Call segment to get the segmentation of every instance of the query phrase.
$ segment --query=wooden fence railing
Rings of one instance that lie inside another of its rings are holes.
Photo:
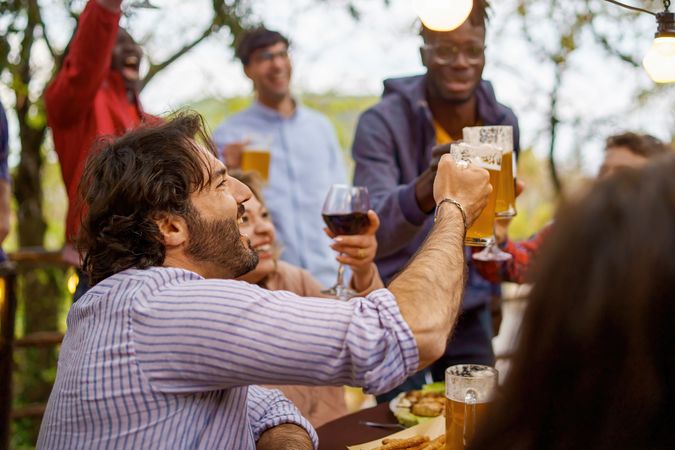
[[[44,413],[46,404],[30,404],[12,410],[13,398],[13,372],[14,350],[18,348],[35,347],[46,347],[59,345],[64,337],[61,333],[54,331],[39,331],[24,336],[19,339],[15,339],[17,302],[16,289],[17,266],[55,267],[66,267],[70,266],[62,258],[60,252],[51,252],[36,248],[28,248],[10,254],[10,262],[0,264],[0,450],[8,450],[10,444],[11,424],[12,420],[29,417],[41,417]]]

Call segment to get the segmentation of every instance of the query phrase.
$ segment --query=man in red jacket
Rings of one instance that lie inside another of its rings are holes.
[[[152,117],[143,112],[139,98],[139,67],[142,51],[129,34],[119,26],[122,0],[90,0],[80,17],[78,26],[70,43],[61,68],[46,90],[45,99],[48,123],[52,131],[55,149],[58,155],[63,178],[68,194],[69,206],[66,223],[66,245],[64,249],[64,258],[79,267],[79,258],[72,245],[79,229],[79,211],[77,207],[77,188],[84,166],[92,145],[99,136],[110,135],[119,136]],[[83,274],[79,273],[81,282],[74,296],[75,301],[87,288]]]

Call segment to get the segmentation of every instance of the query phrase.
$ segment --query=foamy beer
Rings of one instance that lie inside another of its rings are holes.
[[[486,246],[494,241],[494,231],[495,209],[499,188],[499,182],[502,160],[502,150],[491,144],[471,144],[463,142],[456,144],[452,144],[450,154],[456,162],[462,161],[476,165],[487,170],[490,175],[490,183],[493,189],[488,199],[488,203],[474,223],[467,231],[465,239],[465,244],[471,246]]]
[[[492,401],[498,380],[498,371],[492,367],[480,365],[456,365],[446,369],[445,378],[446,413],[446,450],[463,450],[474,435],[476,426],[484,415],[488,408],[488,404]]]
[[[514,151],[513,130],[511,126],[484,126],[482,127],[465,127],[463,130],[463,140],[468,143],[474,144],[485,143],[495,145],[501,149],[503,153],[499,183],[499,190],[496,202],[495,212],[498,217],[512,217],[516,216],[515,197],[516,160]]]

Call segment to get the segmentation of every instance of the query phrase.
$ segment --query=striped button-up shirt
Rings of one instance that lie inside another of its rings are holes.
[[[382,289],[348,302],[301,297],[286,291],[268,291],[241,281],[205,279],[187,270],[158,267],[144,270],[129,269],[98,283],[72,306],[68,316],[68,331],[62,345],[56,380],[41,427],[37,448],[50,449],[103,448],[150,448],[253,449],[262,432],[281,423],[295,423],[307,429],[316,446],[316,435],[310,425],[280,393],[251,385],[260,384],[358,385],[375,394],[392,388],[416,370],[420,359],[415,341],[390,291]]]

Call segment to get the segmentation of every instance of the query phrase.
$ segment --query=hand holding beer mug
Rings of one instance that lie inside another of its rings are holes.
[[[265,183],[269,181],[270,151],[270,147],[272,139],[271,136],[259,134],[250,134],[245,141],[245,145],[241,154],[240,167],[244,171],[255,171],[260,175]]]
[[[465,239],[465,244],[471,246],[486,246],[494,241],[493,229],[493,225],[495,214],[495,207],[498,185],[498,180],[501,163],[501,150],[489,144],[475,144],[460,143],[451,145],[450,154],[454,161],[458,164],[465,164],[474,165],[487,170],[490,176],[490,183],[493,188],[488,200],[487,204],[473,224],[467,231]]]
[[[488,403],[492,401],[498,381],[498,371],[492,367],[479,365],[456,365],[446,369],[445,378],[446,413],[446,450],[463,450],[474,435],[476,427],[487,410]]]
[[[492,188],[489,182],[489,172],[479,167],[457,162],[448,154],[444,154],[440,159],[433,183],[433,198],[438,206],[445,200],[457,202],[457,206],[464,219],[465,232],[478,218],[488,202]]]
[[[493,144],[471,144],[463,142],[458,144],[452,144],[450,153],[455,161],[463,161],[487,169],[490,175],[490,183],[493,189],[486,207],[473,225],[466,233],[465,244],[469,246],[477,246],[486,247],[481,252],[475,253],[472,258],[483,261],[503,261],[511,258],[510,254],[502,252],[495,246],[494,228],[496,203],[499,193],[499,183],[502,164],[502,150]]]

